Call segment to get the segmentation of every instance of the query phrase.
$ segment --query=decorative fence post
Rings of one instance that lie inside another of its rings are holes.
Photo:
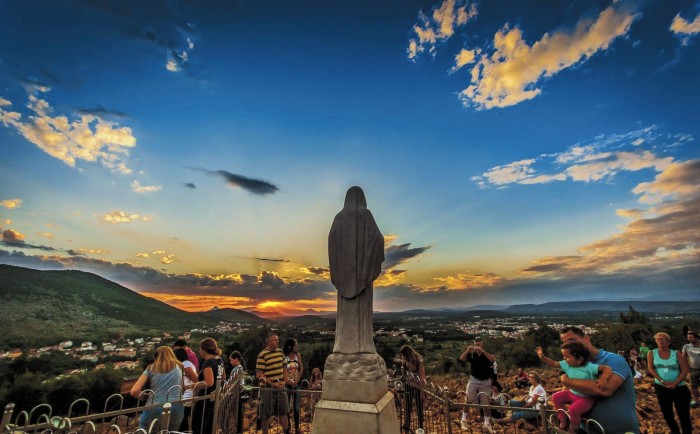
[[[171,413],[171,403],[167,402],[163,404],[163,411],[160,418],[160,431],[166,431],[169,429],[169,425]]]
[[[10,423],[12,415],[14,410],[15,405],[14,403],[10,403],[6,405],[2,418],[2,423],[0,426],[0,433],[10,432],[10,430],[8,426]]]
[[[216,434],[219,432],[220,424],[219,416],[220,398],[222,395],[221,391],[222,383],[222,372],[223,371],[219,370],[216,382],[216,386],[214,391],[212,392],[214,400],[214,406],[213,413],[214,415],[212,425],[212,432],[203,434]]]
[[[450,406],[449,393],[447,388],[442,388],[442,396],[444,408],[444,412],[446,420],[447,432],[448,434],[452,434],[451,415],[450,410]]]
[[[541,405],[540,410],[540,416],[542,428],[542,434],[549,434],[549,426],[547,418],[547,410],[546,405]]]

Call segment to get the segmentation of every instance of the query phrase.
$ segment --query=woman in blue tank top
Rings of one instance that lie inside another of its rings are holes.
[[[670,349],[671,337],[665,333],[657,333],[654,338],[658,348],[648,353],[647,358],[648,369],[655,380],[655,389],[660,408],[667,424],[672,433],[692,434],[692,428],[690,416],[690,405],[691,397],[690,392],[684,380],[689,373],[689,369],[686,359],[682,356],[680,351]],[[681,425],[680,431],[675,418],[673,409],[674,405]]]

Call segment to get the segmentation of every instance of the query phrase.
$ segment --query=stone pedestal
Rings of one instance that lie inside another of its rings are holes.
[[[366,354],[346,355],[334,353],[326,361],[326,377],[323,381],[322,399],[316,404],[311,434],[399,434],[399,424],[393,394],[388,392],[386,370],[383,360],[376,354]]]
[[[399,423],[394,402],[394,395],[388,391],[376,402],[371,404],[341,400],[334,400],[322,399],[316,404],[311,434],[399,434]],[[352,388],[352,384],[347,384],[347,388]]]

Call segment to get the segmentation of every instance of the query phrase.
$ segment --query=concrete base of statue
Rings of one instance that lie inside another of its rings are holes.
[[[316,404],[311,434],[358,434],[399,434],[400,430],[393,394],[388,392],[386,370],[383,360],[376,353],[372,354],[368,353],[349,355],[334,353],[326,361],[326,377],[323,381],[322,399]]]
[[[364,403],[341,400],[334,400],[322,399],[316,404],[311,433],[316,434],[399,434],[400,430],[394,400],[394,395],[387,391],[376,403]],[[346,387],[350,388],[355,387],[349,383]]]

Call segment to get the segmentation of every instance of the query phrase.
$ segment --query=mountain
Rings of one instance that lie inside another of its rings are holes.
[[[213,319],[217,321],[234,322],[261,323],[265,321],[261,317],[249,312],[243,310],[231,308],[221,308],[215,307],[207,311],[196,313],[200,316]]]
[[[552,302],[540,304],[528,304],[514,305],[503,311],[510,314],[540,314],[566,312],[627,312],[630,305],[636,310],[645,313],[700,313],[700,303],[697,301],[573,301],[571,302]]]
[[[95,341],[123,333],[129,335],[158,335],[164,331],[176,334],[195,328],[210,327],[218,323],[221,317],[183,311],[151,298],[139,294],[118,284],[91,273],[72,270],[42,271],[7,265],[0,265],[0,320],[0,345],[11,346],[39,345],[54,344],[62,340],[88,340]]]
[[[335,314],[332,318],[315,315],[304,315],[300,316],[292,317],[288,317],[279,320],[287,324],[302,325],[309,325],[318,324],[331,325],[335,325]]]

